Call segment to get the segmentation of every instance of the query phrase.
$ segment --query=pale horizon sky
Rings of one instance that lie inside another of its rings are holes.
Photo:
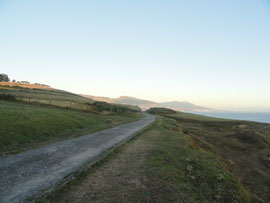
[[[55,88],[62,89],[76,93],[110,97],[129,96],[156,101],[188,101],[196,104],[221,110],[242,111],[259,111],[270,112],[270,0],[191,0],[187,1],[183,0],[134,0],[94,1],[80,0],[76,1],[66,0],[48,0],[44,1],[24,0],[0,0],[0,73],[6,73],[12,79],[43,83],[50,85]]]

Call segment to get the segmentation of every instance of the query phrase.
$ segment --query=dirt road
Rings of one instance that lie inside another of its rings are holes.
[[[114,146],[119,144],[131,137],[137,132],[152,123],[155,119],[153,115],[148,115],[139,121],[122,125],[106,130],[56,143],[44,147],[19,154],[7,157],[0,158],[0,202],[20,202],[59,182],[60,182],[68,175],[78,170],[86,164],[93,162]]]

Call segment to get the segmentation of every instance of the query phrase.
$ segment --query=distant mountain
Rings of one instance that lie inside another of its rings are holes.
[[[121,96],[118,98],[114,98],[102,97],[87,95],[80,95],[97,101],[109,102],[108,103],[122,104],[138,106],[144,111],[150,108],[155,107],[165,107],[170,108],[177,111],[206,111],[211,110],[210,108],[202,107],[203,106],[198,106],[194,104],[187,102],[181,102],[177,101],[167,102],[160,103],[147,100],[144,100],[132,97],[125,96]]]
[[[80,94],[80,96],[81,96],[97,101],[101,101],[109,103],[114,103],[112,102],[111,102],[111,98],[105,97],[92,96],[90,95]]]
[[[160,104],[158,103],[146,100],[139,99],[131,97],[123,96],[121,96],[121,97],[113,99],[112,98],[113,103],[126,104],[132,105],[136,105],[140,107],[143,110],[150,109],[148,108],[160,106]]]
[[[170,108],[174,110],[181,111],[208,111],[213,109],[211,109],[206,107],[198,106],[189,102],[184,101],[182,102],[177,101],[173,101],[171,102],[167,102],[159,103],[163,106]]]
[[[158,103],[146,100],[144,100],[132,97],[125,96],[121,96],[118,98],[99,97],[96,96],[84,95],[80,95],[97,101],[109,102],[107,103],[123,104],[130,105],[139,106],[143,111],[148,109],[152,107],[160,107],[162,106]]]

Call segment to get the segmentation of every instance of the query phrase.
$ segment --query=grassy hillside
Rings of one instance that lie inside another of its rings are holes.
[[[130,141],[113,152],[104,160],[98,163],[93,167],[87,171],[79,175],[74,179],[42,199],[41,202],[227,202],[249,202],[249,196],[236,177],[224,167],[223,163],[218,160],[215,155],[210,152],[197,148],[187,135],[183,133],[180,126],[175,120],[162,117],[159,117],[153,125]]]
[[[94,112],[101,110],[101,105],[95,101],[89,98],[83,97],[82,96],[65,91],[61,90],[34,85],[14,83],[6,83],[0,82],[0,98],[2,97],[4,100],[9,95],[9,99],[13,99],[19,101],[30,103],[36,103],[61,107],[74,109],[87,111]],[[140,111],[139,107],[124,105],[111,105],[111,108],[107,108],[107,110],[113,109],[119,111]]]
[[[20,98],[34,99],[44,101],[42,100],[53,101],[71,101],[81,103],[93,103],[94,101],[66,91],[50,88],[44,88],[41,86],[31,85],[27,85],[16,83],[12,85],[14,83],[6,83],[0,82],[0,94],[9,94],[14,96]]]
[[[37,145],[55,141],[70,137],[92,132],[111,127],[123,123],[133,121],[140,118],[141,114],[132,113],[116,114],[110,114],[106,115],[89,113],[66,109],[49,106],[31,104],[0,100],[0,154],[20,151]]]
[[[269,191],[270,187],[270,126],[269,124],[257,123],[255,122],[220,119],[184,113],[179,113],[169,114],[162,112],[160,115],[174,120],[176,128],[178,128],[193,142],[195,146],[212,154],[222,161],[227,168],[237,177],[252,196],[252,202],[270,202],[270,195]]]

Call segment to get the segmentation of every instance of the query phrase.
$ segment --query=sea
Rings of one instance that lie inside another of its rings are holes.
[[[243,120],[253,121],[265,123],[269,123],[270,125],[270,112],[230,112],[212,111],[194,111],[192,112],[188,112],[191,113],[196,114],[213,117],[220,118],[230,119]]]

